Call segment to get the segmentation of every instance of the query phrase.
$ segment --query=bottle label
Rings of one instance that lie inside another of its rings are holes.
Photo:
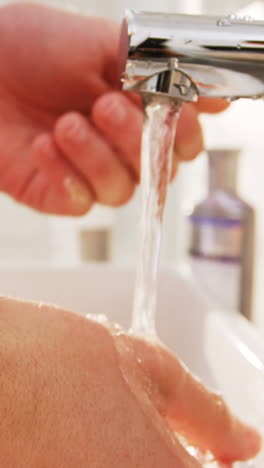
[[[193,216],[191,218],[193,231],[191,255],[226,261],[233,261],[237,262],[241,261],[243,240],[243,225],[241,221],[229,219],[230,220],[225,220],[217,218],[204,218]]]

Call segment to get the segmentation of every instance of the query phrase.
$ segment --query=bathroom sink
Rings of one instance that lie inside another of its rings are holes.
[[[213,310],[199,291],[189,270],[180,268],[161,271],[159,281],[159,294],[157,320],[159,334],[163,341],[200,377],[210,386],[221,391],[232,408],[238,415],[256,426],[264,433],[264,342],[255,329],[237,314],[219,310]],[[107,314],[112,320],[128,327],[130,322],[134,279],[133,271],[104,266],[90,265],[74,269],[34,267],[30,268],[0,268],[0,294],[31,300],[54,303],[81,313]],[[253,468],[263,468],[264,464],[264,451],[254,463]]]

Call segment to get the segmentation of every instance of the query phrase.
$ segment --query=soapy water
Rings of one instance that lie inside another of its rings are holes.
[[[145,106],[145,119],[142,140],[141,167],[141,208],[140,231],[140,243],[138,260],[132,324],[131,332],[149,337],[156,336],[155,315],[157,292],[157,282],[158,266],[161,242],[162,224],[168,186],[170,180],[175,136],[180,107],[177,103],[165,98],[155,96],[149,99]]]

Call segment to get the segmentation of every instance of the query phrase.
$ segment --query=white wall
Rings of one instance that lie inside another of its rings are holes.
[[[231,0],[227,1],[213,0],[202,0],[202,7],[203,11],[209,14],[230,14],[234,13],[247,4],[250,3],[248,0]]]
[[[125,9],[130,9],[152,11],[170,12],[189,13],[200,13],[202,0],[139,0],[97,0],[96,2],[89,0],[74,0],[70,1],[66,0],[30,0],[34,3],[42,3],[61,6],[60,7],[72,9],[77,9],[86,13],[91,14],[118,19],[122,19]],[[5,3],[9,0],[2,0],[0,3]],[[23,2],[23,0],[19,0],[18,1]]]

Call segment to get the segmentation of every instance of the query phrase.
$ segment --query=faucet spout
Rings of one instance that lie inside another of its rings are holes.
[[[169,59],[166,69],[164,63],[164,69],[159,72],[150,75],[134,81],[133,70],[132,66],[129,71],[130,79],[127,75],[126,83],[124,85],[124,89],[131,90],[138,92],[146,99],[150,97],[154,94],[163,97],[178,101],[197,101],[199,93],[195,84],[186,73],[178,69],[178,61],[175,59]],[[128,66],[127,71],[129,70]]]
[[[163,93],[179,99],[194,101],[198,95],[209,97],[219,97],[232,100],[240,98],[264,98],[264,21],[254,21],[248,18],[241,19],[232,17],[222,18],[210,16],[166,14],[128,11],[123,24],[121,39],[120,63],[123,74],[123,89],[135,89],[139,92],[158,93]]]

